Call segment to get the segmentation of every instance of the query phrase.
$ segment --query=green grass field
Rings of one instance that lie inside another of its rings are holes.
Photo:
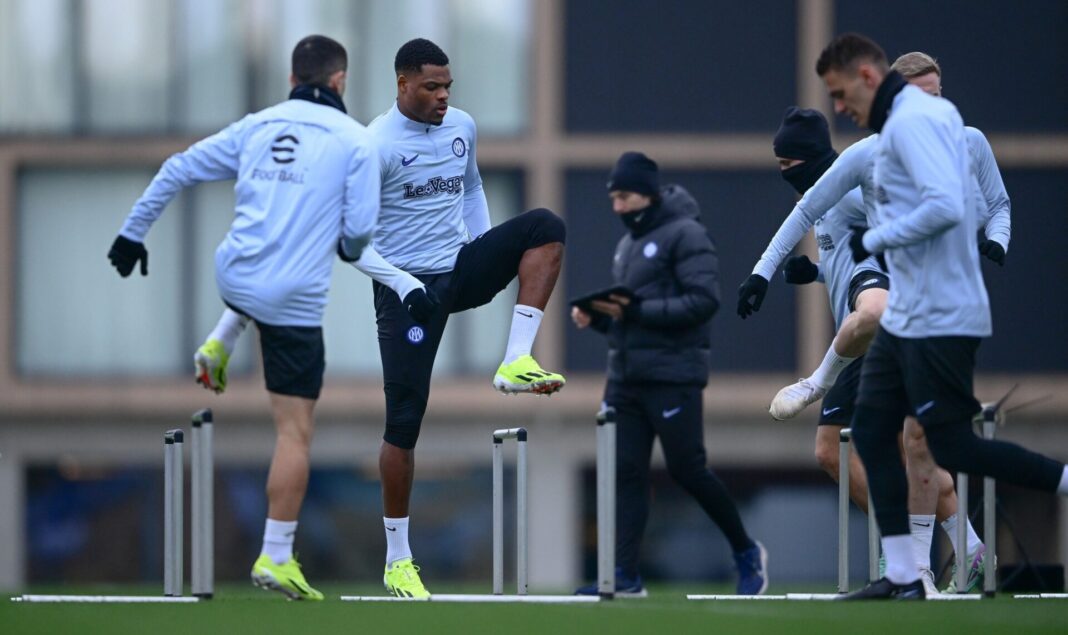
[[[815,635],[928,632],[932,633],[1025,634],[1068,632],[1068,600],[1013,600],[1010,595],[980,602],[878,603],[848,604],[829,602],[687,602],[685,593],[730,593],[724,586],[652,586],[647,600],[620,600],[593,605],[352,603],[330,600],[320,603],[285,602],[281,597],[246,586],[221,586],[216,600],[188,605],[76,605],[0,603],[0,634],[9,635],[28,633],[152,633],[290,633],[300,635],[315,633],[462,634],[485,633],[574,633],[597,634],[702,632],[715,634],[738,633],[811,633]],[[151,594],[156,588],[134,587],[96,587],[88,588],[36,588],[34,593]],[[331,599],[343,594],[381,594],[380,587],[325,585],[321,588]],[[486,592],[483,588],[449,588],[440,592]]]

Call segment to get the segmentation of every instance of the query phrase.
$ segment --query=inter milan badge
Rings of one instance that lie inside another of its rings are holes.
[[[424,338],[425,334],[423,328],[419,326],[412,326],[407,333],[407,338],[411,344],[418,344],[422,342]]]
[[[458,157],[463,157],[466,153],[466,145],[463,139],[458,137],[453,140],[452,145],[452,150],[454,154]]]
[[[652,258],[658,253],[658,248],[655,242],[649,242],[644,246],[643,251],[644,256],[648,259]]]

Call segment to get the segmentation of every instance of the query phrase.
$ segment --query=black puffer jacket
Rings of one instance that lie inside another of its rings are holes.
[[[608,380],[628,382],[659,382],[705,386],[710,366],[710,341],[709,322],[719,306],[718,259],[713,241],[699,219],[699,208],[695,199],[682,186],[670,185],[661,189],[661,203],[647,212],[651,216],[620,240],[613,261],[614,283],[628,287],[640,300],[639,306],[623,320],[614,321],[601,314],[596,314],[592,327],[609,335]]]

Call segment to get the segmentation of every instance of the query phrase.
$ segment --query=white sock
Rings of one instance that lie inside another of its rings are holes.
[[[387,518],[383,517],[387,543],[386,565],[390,565],[397,560],[413,557],[408,542],[409,517],[399,518]]]
[[[524,355],[529,355],[543,316],[543,311],[529,306],[517,304],[514,309],[512,319],[508,342],[504,359],[504,363],[510,363]]]
[[[973,558],[982,544],[982,542],[977,535],[969,519],[967,521],[966,541],[967,539],[966,554],[969,559]],[[957,517],[955,513],[941,523],[942,528],[946,531],[955,552],[959,550],[957,534]]]
[[[278,521],[267,518],[261,553],[267,555],[277,564],[283,564],[289,560],[292,555],[292,548],[298,521]]]
[[[918,570],[931,569],[930,554],[935,522],[935,515],[915,515],[909,514],[909,520],[915,561]]]
[[[1068,496],[1068,464],[1063,468],[1061,479],[1059,485],[1056,492],[1060,495]]]
[[[237,339],[246,327],[250,319],[228,308],[223,313],[214,329],[209,335],[207,339],[217,339],[222,343],[228,355],[232,353],[236,344]]]
[[[882,536],[881,541],[882,547],[886,557],[886,578],[895,584],[906,584],[916,581],[919,577],[914,561],[912,538],[907,534],[891,536]]]
[[[853,357],[845,357],[838,355],[835,351],[833,341],[821,364],[809,378],[809,380],[824,389],[829,389],[835,382],[839,374],[851,363],[857,358]]]

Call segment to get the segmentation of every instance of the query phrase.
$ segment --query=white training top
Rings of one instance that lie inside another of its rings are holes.
[[[395,103],[390,109],[375,119],[368,127],[378,146],[381,180],[381,208],[378,228],[374,237],[374,247],[387,263],[413,274],[429,274],[452,271],[460,247],[490,228],[489,212],[476,161],[476,125],[466,112],[450,106],[441,125],[430,125],[406,118]]]
[[[336,108],[294,98],[246,117],[167,160],[129,214],[120,233],[127,238],[142,243],[153,223],[182,188],[201,182],[236,178],[236,215],[228,233],[216,251],[216,281],[223,299],[259,322],[283,326],[319,326],[327,300],[331,272],[339,241],[366,245],[374,229],[379,209],[379,168],[367,129]]]
[[[892,280],[887,307],[879,323],[892,335],[907,338],[950,336],[987,337],[992,331],[989,301],[980,269],[976,233],[978,218],[974,212],[978,190],[974,187],[970,151],[961,117],[953,104],[910,85],[895,96],[890,113],[879,138],[873,172],[877,202],[873,227],[863,236],[864,247],[873,253],[885,252]]]

